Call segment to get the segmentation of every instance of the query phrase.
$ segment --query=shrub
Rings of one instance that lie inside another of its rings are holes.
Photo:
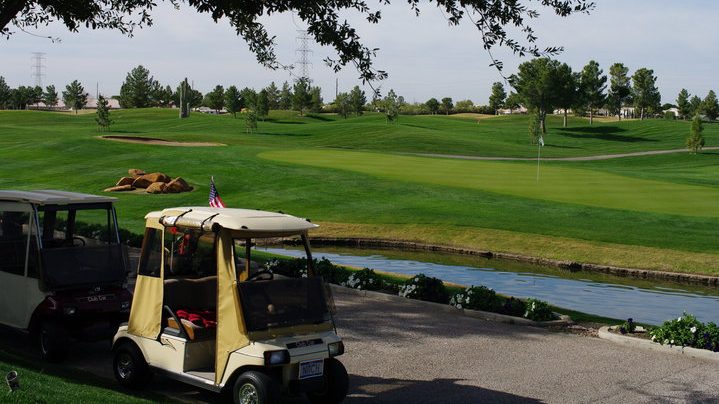
[[[526,302],[526,310],[524,314],[525,318],[536,321],[546,321],[554,319],[554,315],[548,303],[537,299],[529,298]]]
[[[715,324],[711,322],[705,325],[690,314],[685,313],[675,320],[665,321],[661,326],[650,330],[651,340],[663,344],[692,347],[711,350],[715,352],[719,352],[719,327]]]
[[[499,311],[502,314],[513,316],[520,317],[524,316],[526,309],[526,303],[518,298],[510,297],[505,299]]]
[[[266,261],[264,268],[278,274],[294,278],[307,277],[307,271],[306,258],[284,259],[278,259],[274,258]]]
[[[338,266],[331,263],[327,258],[323,257],[321,260],[317,261],[315,259],[313,266],[316,274],[322,277],[325,282],[336,284],[341,284],[347,281],[348,277],[347,271]]]
[[[632,318],[628,318],[622,325],[620,325],[618,329],[621,334],[632,333],[634,332],[636,328],[636,324],[634,322]]]
[[[456,293],[450,300],[449,304],[459,309],[465,308],[475,310],[489,311],[496,312],[501,306],[501,299],[497,296],[495,291],[485,286],[472,286],[465,289],[464,291]]]
[[[423,274],[418,274],[406,281],[405,284],[400,287],[398,294],[403,297],[445,304],[449,302],[449,294],[444,284],[439,278],[429,277]]]
[[[374,270],[368,268],[364,268],[349,275],[346,281],[340,284],[344,286],[361,290],[378,290],[382,288],[383,281],[380,276],[376,274]]]

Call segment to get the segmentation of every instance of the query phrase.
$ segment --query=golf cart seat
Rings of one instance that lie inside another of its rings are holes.
[[[182,278],[164,279],[164,304],[172,313],[165,313],[168,327],[180,330],[180,323],[190,340],[204,339],[210,337],[214,337],[216,329],[216,311],[217,279],[216,275],[196,279]]]

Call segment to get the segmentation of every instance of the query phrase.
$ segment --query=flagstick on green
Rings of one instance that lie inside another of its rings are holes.
[[[543,138],[540,134],[540,136],[538,139],[538,148],[537,167],[537,183],[539,182],[540,166],[540,160],[541,148],[544,144]]]

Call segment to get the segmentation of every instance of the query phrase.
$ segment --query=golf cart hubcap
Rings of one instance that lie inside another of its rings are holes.
[[[119,358],[117,366],[118,373],[122,379],[126,379],[130,377],[133,371],[133,363],[131,358],[126,354],[122,354]]]
[[[251,383],[246,383],[240,388],[239,393],[239,399],[240,403],[247,404],[258,404],[258,394],[256,388]]]

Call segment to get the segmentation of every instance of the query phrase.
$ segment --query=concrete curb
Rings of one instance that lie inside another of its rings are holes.
[[[719,353],[707,350],[688,347],[665,345],[639,338],[613,333],[609,330],[614,326],[604,326],[599,329],[598,333],[598,337],[618,344],[643,349],[675,354],[683,355],[694,358],[712,361],[719,363]]]
[[[311,240],[314,246],[334,246],[396,248],[415,250],[431,251],[478,256],[486,258],[493,258],[510,260],[554,267],[572,271],[583,271],[604,273],[619,276],[646,279],[656,279],[710,286],[719,286],[719,277],[663,271],[619,267],[607,265],[574,262],[527,256],[516,254],[438,245],[427,244],[409,241],[363,238],[348,238],[316,237]]]
[[[570,317],[566,315],[559,315],[559,320],[546,321],[540,322],[518,317],[489,312],[463,309],[458,309],[447,304],[436,303],[413,299],[409,299],[399,296],[380,292],[361,290],[344,287],[340,285],[330,284],[333,293],[346,294],[358,296],[373,300],[388,301],[398,301],[425,306],[428,310],[445,312],[446,313],[465,316],[484,320],[526,326],[542,327],[557,326],[564,326],[574,324]]]

